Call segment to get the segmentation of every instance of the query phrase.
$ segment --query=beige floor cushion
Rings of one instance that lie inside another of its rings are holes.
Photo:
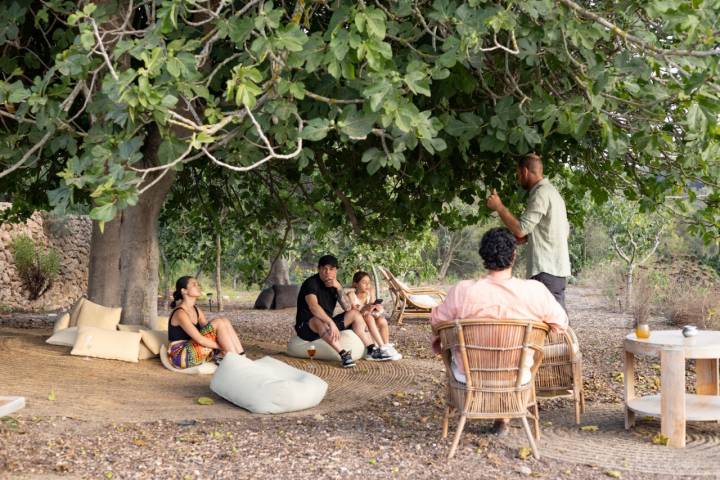
[[[143,325],[136,325],[118,324],[117,326],[117,330],[122,331],[139,332],[142,330],[144,330],[148,328],[141,326]]]
[[[216,372],[217,366],[214,362],[206,362],[197,366],[184,369],[177,368],[171,364],[167,354],[167,346],[163,344],[160,349],[159,356],[164,367],[173,372],[188,374],[213,374]]]
[[[232,403],[253,413],[281,413],[302,410],[318,405],[325,396],[328,385],[324,380],[310,373],[295,368],[271,357],[264,357],[254,362],[245,356],[227,352],[210,384],[211,390]]]
[[[141,336],[139,332],[127,332],[115,330],[111,330],[90,326],[79,326],[76,341],[70,355],[93,357],[118,360],[136,363],[138,362]]]
[[[72,347],[74,346],[77,334],[78,327],[70,327],[63,329],[56,332],[49,338],[45,342],[52,345]]]
[[[161,345],[168,343],[168,331],[145,330],[141,330],[140,332],[143,342],[147,348],[155,354],[159,354]]]
[[[161,331],[168,331],[168,325],[169,317],[167,316],[157,316],[154,324],[152,329],[154,330]]]
[[[77,325],[77,321],[78,315],[82,306],[87,299],[84,297],[80,297],[75,303],[69,312],[70,322],[69,327],[73,327]]]
[[[158,355],[157,353],[153,353],[150,349],[148,349],[146,345],[141,341],[140,343],[139,350],[138,360],[146,360],[157,357]]]
[[[338,353],[328,344],[323,340],[319,339],[311,342],[306,341],[297,336],[293,336],[288,342],[287,353],[291,356],[299,358],[308,358],[307,349],[311,343],[315,346],[316,350],[315,359],[326,360],[340,360]],[[351,330],[343,330],[341,334],[340,344],[343,349],[350,351],[354,360],[357,360],[363,357],[365,350],[363,343],[355,333]]]
[[[90,326],[99,328],[103,328],[107,330],[117,331],[117,326],[120,321],[122,308],[112,308],[99,305],[86,299],[83,303],[78,315],[77,322],[77,327],[86,326]]]
[[[53,333],[55,333],[59,331],[70,327],[70,314],[68,313],[64,313],[66,314],[61,315],[56,321],[53,327]]]

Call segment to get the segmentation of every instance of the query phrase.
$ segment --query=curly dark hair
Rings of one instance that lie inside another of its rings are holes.
[[[487,270],[494,271],[504,270],[512,266],[517,243],[513,234],[507,228],[494,228],[487,231],[483,236],[480,242],[479,253],[484,262],[484,266]]]

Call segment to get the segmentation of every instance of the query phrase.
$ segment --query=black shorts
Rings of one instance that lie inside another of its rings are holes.
[[[296,334],[302,339],[308,341],[313,341],[317,340],[321,337],[309,327],[309,321],[295,326]],[[344,323],[344,317],[347,312],[341,312],[341,313],[331,318],[340,332],[347,329]]]

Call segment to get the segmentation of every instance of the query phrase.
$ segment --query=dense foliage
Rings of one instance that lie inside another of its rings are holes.
[[[241,247],[271,256],[284,237],[319,239],[338,228],[368,240],[411,236],[435,224],[457,227],[474,222],[487,213],[482,206],[465,216],[451,203],[454,198],[473,206],[493,187],[517,204],[520,200],[513,178],[515,156],[534,150],[546,156],[548,171],[568,179],[563,191],[571,205],[589,192],[601,202],[620,190],[648,211],[662,205],[682,215],[684,200],[701,202],[691,221],[708,242],[717,239],[720,222],[720,172],[717,27],[720,0],[596,1],[546,0],[508,1],[400,0],[367,2],[179,0],[74,2],[66,0],[14,1],[0,5],[0,196],[13,202],[15,214],[48,204],[61,211],[76,202],[90,205],[93,220],[109,222],[167,171],[179,170],[172,205],[191,205],[189,236],[206,228],[242,237]],[[149,152],[146,138],[157,126],[163,139],[157,152]]]

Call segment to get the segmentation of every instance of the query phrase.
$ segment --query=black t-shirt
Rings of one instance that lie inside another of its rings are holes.
[[[338,300],[338,291],[333,287],[326,287],[317,273],[304,281],[301,287],[298,295],[296,317],[296,327],[298,327],[303,323],[307,322],[314,316],[309,307],[305,297],[311,294],[316,295],[318,303],[328,316],[332,317]]]

